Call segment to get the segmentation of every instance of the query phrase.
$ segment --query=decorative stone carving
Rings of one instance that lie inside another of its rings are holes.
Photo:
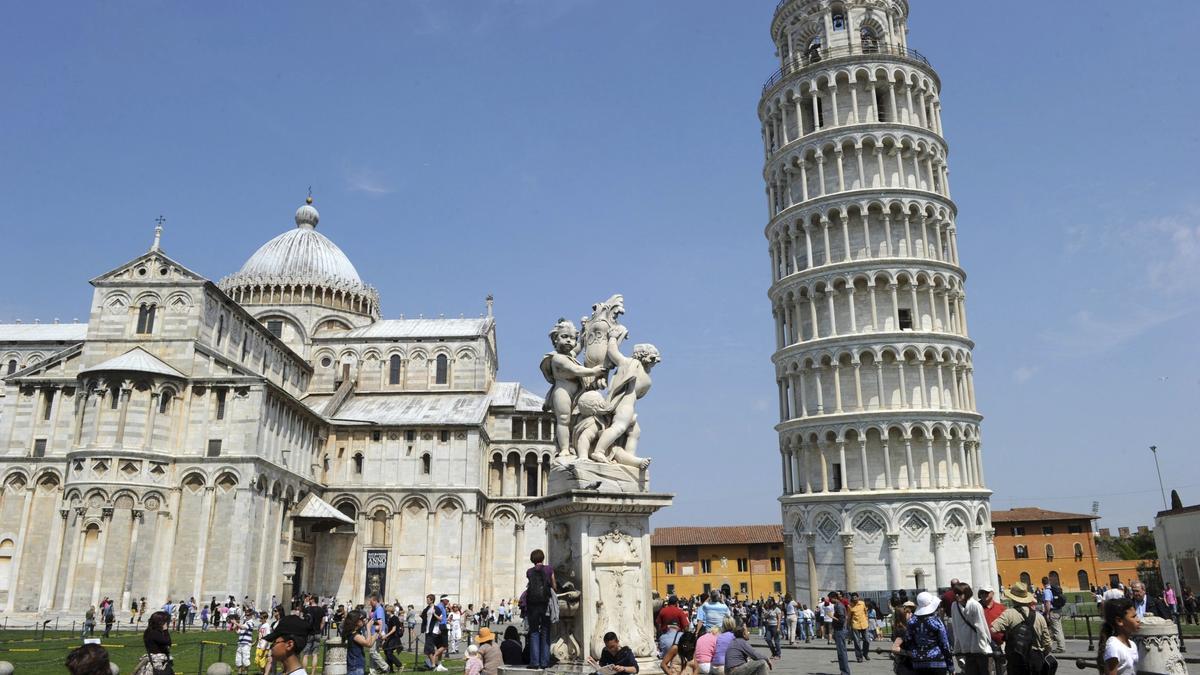
[[[545,378],[551,385],[543,408],[555,414],[557,452],[556,464],[569,464],[584,461],[625,466],[641,471],[648,467],[650,459],[637,457],[637,446],[641,430],[635,408],[637,400],[645,396],[651,386],[650,371],[661,359],[657,348],[650,344],[635,344],[630,357],[623,354],[619,346],[628,338],[628,330],[618,322],[625,311],[623,297],[619,294],[594,305],[592,315],[582,319],[582,335],[569,320],[560,319],[548,334],[555,349],[543,357],[540,368]],[[583,485],[606,480],[598,477],[585,480],[576,476],[572,478]],[[581,352],[585,358],[582,366],[577,359]]]
[[[1138,669],[1139,673],[1159,673],[1173,675],[1186,675],[1188,670],[1181,654],[1177,627],[1172,621],[1150,615],[1143,618],[1139,632],[1133,637],[1139,651],[1139,660]]]

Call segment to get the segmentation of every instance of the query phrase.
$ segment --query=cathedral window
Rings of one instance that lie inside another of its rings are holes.
[[[222,420],[225,418],[226,408],[226,391],[223,389],[219,389],[215,391],[216,403],[216,412],[215,416],[217,420]]]
[[[136,330],[136,334],[151,334],[153,331],[156,309],[156,305],[149,303],[144,303],[140,305]]]
[[[832,15],[832,26],[834,31],[843,31],[846,27],[846,23],[845,14],[841,12],[837,12]]]
[[[222,443],[222,439],[210,439],[207,444],[207,448],[206,457],[218,457],[221,455]]]
[[[830,467],[830,476],[829,478],[830,490],[835,491],[839,491],[843,489],[842,484],[842,467],[840,463],[833,463]]]
[[[215,345],[219,346],[222,341],[224,336],[225,322],[225,318],[224,313],[218,317]]]
[[[32,457],[44,457],[46,452],[47,440],[45,439],[36,439],[34,442],[34,446],[32,452]]]
[[[443,430],[439,432],[439,441],[443,443],[449,442],[450,438],[450,430]]]
[[[114,410],[118,409],[120,400],[120,389],[115,387],[109,390],[109,401],[110,409]]]
[[[553,441],[553,431],[552,433],[553,426],[550,420],[542,420],[541,425],[541,440],[546,441]]]
[[[414,442],[416,438],[415,430],[405,430],[405,440],[408,442]]]
[[[7,364],[6,369],[6,374],[10,375],[14,373],[17,369],[18,363],[16,359],[10,359]]]
[[[6,539],[0,542],[0,591],[9,591],[12,577],[12,562],[15,551],[14,541],[11,539]]]
[[[371,434],[372,441],[377,442],[381,440],[381,431],[372,431]]]
[[[353,457],[354,466],[354,470],[355,474],[361,475],[363,472],[363,466],[364,458],[362,453],[356,453]]]
[[[875,88],[874,94],[877,122],[882,123],[886,123],[891,121],[891,116],[887,107],[887,99],[885,94],[881,89]]]
[[[46,421],[50,420],[53,406],[54,394],[54,389],[46,389],[43,396],[42,420]]]
[[[422,474],[427,475],[431,474],[431,456],[428,454],[423,454],[421,459],[422,463]]]
[[[170,410],[170,406],[172,399],[172,392],[168,390],[164,390],[160,396],[159,406],[158,410],[159,414],[168,414]]]
[[[439,354],[436,359],[435,382],[437,384],[448,384],[448,367],[449,365],[447,356],[444,354]]]
[[[283,326],[283,320],[270,320],[266,322],[267,330],[277,338],[282,338]]]
[[[400,355],[392,355],[389,360],[389,384],[394,385],[400,384],[401,370],[402,361]]]
[[[512,427],[511,438],[516,439],[521,439],[524,435],[524,419],[515,417],[511,419]]]
[[[911,309],[901,308],[898,309],[899,329],[902,330],[913,330],[913,324],[912,313]]]

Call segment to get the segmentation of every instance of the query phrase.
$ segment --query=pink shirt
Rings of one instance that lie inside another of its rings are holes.
[[[695,656],[695,660],[699,663],[711,663],[715,654],[717,638],[718,636],[710,632],[706,632],[696,641]]]
[[[1173,588],[1168,588],[1164,594],[1164,599],[1167,604],[1172,606],[1176,604],[1176,597],[1175,592]]]
[[[465,665],[465,675],[479,675],[482,669],[482,660],[477,656],[467,658]]]

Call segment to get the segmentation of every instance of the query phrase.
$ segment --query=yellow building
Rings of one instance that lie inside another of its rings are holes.
[[[652,586],[664,597],[670,595],[687,596],[700,595],[714,588],[739,599],[756,599],[782,595],[785,591],[785,569],[782,529],[780,525],[743,525],[720,527],[668,527],[655,529],[652,535]]]

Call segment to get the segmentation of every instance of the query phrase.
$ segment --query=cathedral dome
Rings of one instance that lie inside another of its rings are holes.
[[[348,303],[358,310],[367,309],[365,313],[372,314],[378,310],[378,292],[363,283],[355,267],[343,251],[327,237],[315,230],[320,217],[310,198],[295,213],[296,227],[266,242],[243,264],[239,271],[220,282],[220,287],[236,299],[244,297],[260,297],[262,288],[267,288],[267,304],[327,304],[334,301],[339,306]],[[255,292],[243,293],[237,291],[251,289]]]

